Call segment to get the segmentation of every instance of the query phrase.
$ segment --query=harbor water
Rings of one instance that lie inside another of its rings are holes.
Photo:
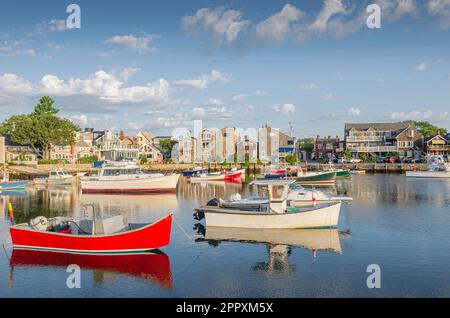
[[[342,207],[338,229],[271,231],[249,231],[204,227],[204,220],[198,221],[193,218],[194,209],[214,197],[227,198],[233,194],[251,195],[261,191],[246,183],[227,183],[189,184],[181,177],[176,194],[138,195],[83,195],[75,188],[28,189],[24,192],[0,193],[0,297],[291,297],[450,297],[450,180],[411,179],[399,174],[368,174],[364,175],[352,175],[351,179],[337,181],[336,186],[322,191],[329,193],[354,197],[354,201]],[[12,251],[9,230],[8,203],[12,204],[16,222],[27,222],[35,216],[83,216],[85,206],[93,206],[98,216],[122,215],[130,222],[152,222],[172,211],[174,216],[170,245],[153,255],[115,256],[94,256]],[[67,265],[76,264],[81,267],[80,288],[67,288]],[[368,288],[367,280],[371,273],[367,271],[371,264],[378,265],[380,270],[380,288]]]

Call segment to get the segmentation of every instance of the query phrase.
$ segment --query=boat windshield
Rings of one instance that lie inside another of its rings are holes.
[[[299,184],[295,183],[294,183],[290,185],[289,188],[291,190],[305,190],[305,188]]]
[[[140,174],[143,172],[139,169],[141,168],[128,168],[124,169],[112,168],[107,168],[109,169],[104,169],[103,174],[103,176],[108,176],[127,175],[131,175]]]

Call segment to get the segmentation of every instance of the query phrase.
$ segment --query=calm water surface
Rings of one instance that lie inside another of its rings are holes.
[[[430,180],[408,179],[401,175],[353,175],[351,180],[341,180],[335,187],[324,191],[336,194],[354,196],[354,202],[343,205],[338,230],[245,231],[221,229],[206,229],[192,217],[195,208],[213,197],[227,197],[237,192],[246,195],[256,193],[256,189],[246,184],[188,184],[182,179],[176,194],[139,196],[83,195],[74,189],[56,188],[45,190],[30,189],[26,192],[13,195],[0,194],[0,297],[362,297],[450,297],[450,180]],[[171,211],[175,214],[170,245],[162,250],[165,254],[114,258],[71,257],[42,253],[13,253],[9,236],[8,201],[13,204],[16,222],[27,222],[38,215],[53,216],[61,215],[78,216],[83,215],[83,205],[94,204],[97,213],[105,216],[122,214],[130,221],[151,222]],[[378,264],[381,268],[381,289],[366,288],[366,269],[369,264]],[[82,267],[81,289],[68,289],[66,267],[74,263]]]

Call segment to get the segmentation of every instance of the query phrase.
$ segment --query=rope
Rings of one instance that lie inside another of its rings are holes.
[[[178,227],[190,241],[195,242],[193,238],[186,232],[176,220],[174,217],[173,220],[174,222]]]

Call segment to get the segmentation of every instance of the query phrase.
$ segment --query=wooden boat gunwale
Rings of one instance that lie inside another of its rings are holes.
[[[28,223],[24,223],[18,224],[11,226],[11,229],[19,230],[29,232],[44,234],[54,235],[66,237],[81,238],[86,238],[90,239],[97,238],[111,237],[129,234],[135,232],[142,231],[167,219],[173,217],[173,213],[169,213],[169,214],[155,221],[137,229],[120,232],[110,234],[88,235],[81,235],[67,234],[55,232],[44,231],[40,231],[32,229],[19,228],[19,226],[23,226],[25,225],[29,227]]]

